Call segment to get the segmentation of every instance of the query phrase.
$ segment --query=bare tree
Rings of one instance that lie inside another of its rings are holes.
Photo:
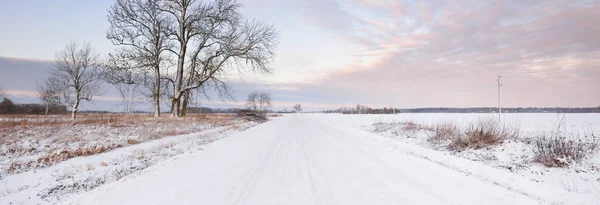
[[[259,98],[259,111],[262,112],[266,112],[272,105],[272,99],[271,94],[267,93],[260,93]]]
[[[272,106],[272,99],[271,94],[267,93],[266,93],[253,92],[248,95],[246,104],[248,108],[249,109],[257,113],[261,114],[265,113],[268,108]]]
[[[82,100],[91,101],[94,96],[100,94],[100,76],[101,72],[99,59],[97,55],[89,44],[85,44],[81,46],[75,43],[71,43],[66,46],[64,50],[56,54],[54,63],[54,67],[50,72],[50,77],[45,81],[52,82],[54,89],[59,90],[60,101],[68,104],[72,110],[72,114],[71,118],[75,120],[80,104]]]
[[[295,104],[293,108],[295,112],[300,113],[302,110],[302,106],[299,104]]]
[[[61,104],[62,104],[61,99],[61,92],[60,87],[55,81],[51,81],[51,79],[47,79],[41,82],[37,82],[37,87],[38,97],[42,102],[45,108],[45,116],[47,116],[48,115],[50,110],[53,109]]]
[[[4,88],[0,87],[0,98],[1,98],[5,97],[7,92],[6,91]]]
[[[172,117],[181,116],[181,100],[184,95],[187,99],[191,90],[210,87],[220,92],[229,91],[222,78],[227,68],[233,68],[250,67],[252,71],[259,71],[265,73],[270,73],[269,64],[274,56],[277,34],[272,26],[267,26],[260,22],[245,22],[241,20],[241,14],[239,10],[242,5],[233,0],[217,0],[209,2],[204,2],[193,0],[165,0],[161,5],[162,10],[169,14],[172,21],[178,22],[168,29],[169,34],[175,43],[177,48],[170,51],[177,56],[177,67],[173,81],[172,108]],[[188,104],[184,101],[184,107]]]
[[[121,97],[121,100],[124,107],[124,112],[128,113],[132,111],[134,105],[140,96],[140,90],[144,85],[151,84],[146,88],[152,93],[149,97],[149,99],[154,99],[155,93],[154,77],[148,77],[147,72],[141,72],[147,70],[140,70],[136,67],[137,63],[131,60],[134,56],[130,53],[121,50],[115,54],[109,54],[108,61],[103,70],[103,79],[108,83],[113,85],[118,91]]]
[[[118,61],[124,61],[128,62],[127,68],[121,68],[121,70],[127,70],[129,74],[144,76],[143,81],[135,81],[129,85],[138,84],[142,84],[142,87],[149,88],[154,106],[154,117],[160,117],[160,100],[162,96],[163,86],[163,65],[167,59],[165,51],[170,50],[169,38],[165,31],[171,22],[166,17],[164,12],[159,8],[161,0],[116,0],[109,10],[108,20],[111,25],[108,32],[107,37],[114,45],[118,45],[124,47],[117,53],[113,55],[113,60]],[[118,83],[122,85],[127,83]]]
[[[246,105],[248,108],[249,109],[255,111],[255,112],[258,111],[259,105],[259,95],[261,95],[257,92],[253,92],[249,94],[248,93]]]

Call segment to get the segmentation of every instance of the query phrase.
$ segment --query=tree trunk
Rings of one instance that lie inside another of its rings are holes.
[[[184,94],[183,99],[181,112],[180,114],[181,116],[185,116],[186,115],[188,104],[189,106],[190,91],[188,91]]]
[[[194,71],[196,68],[197,64],[197,60],[196,58],[200,50],[198,50],[193,56],[191,60],[191,68],[189,74],[186,84],[186,86],[191,86],[193,82],[193,79]],[[188,105],[189,105],[191,90],[187,90],[189,91],[186,91],[183,97],[183,103],[182,107],[181,116],[185,116],[186,114]]]
[[[171,101],[171,117],[179,117],[179,109],[178,107],[179,101],[180,100],[174,97],[173,98]]]
[[[160,91],[161,85],[160,74],[158,71],[155,80],[155,86],[153,95],[154,101],[154,105],[155,107],[154,112],[155,110],[154,115],[155,118],[159,118],[160,116]]]
[[[187,47],[188,40],[187,37],[187,27],[186,22],[187,24],[186,14],[188,6],[185,2],[184,5],[181,9],[181,15],[179,21],[179,25],[180,49],[178,55],[178,60],[176,78],[174,92],[174,97],[172,103],[172,107],[175,109],[172,109],[171,117],[179,117],[180,111],[180,99],[183,81],[184,66]]]
[[[49,112],[49,103],[46,103],[45,110],[45,116],[47,116]]]
[[[155,106],[154,118],[159,118],[160,116],[160,100],[159,98],[155,98],[154,106]]]
[[[75,101],[75,102],[72,108],[72,114],[71,118],[72,120],[76,120],[77,116],[76,116],[78,112],[78,107],[80,103],[81,98],[80,100],[78,97]],[[79,95],[80,94],[76,95],[79,96]]]

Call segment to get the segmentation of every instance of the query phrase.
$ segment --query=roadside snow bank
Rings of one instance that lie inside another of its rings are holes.
[[[143,143],[117,149],[97,155],[73,158],[49,167],[7,176],[0,180],[0,204],[53,204],[65,199],[76,193],[93,189],[103,184],[121,179],[155,164],[167,160],[176,155],[202,150],[203,145],[244,130],[257,124],[249,121],[248,123],[231,125],[211,129],[197,133],[167,137]]]

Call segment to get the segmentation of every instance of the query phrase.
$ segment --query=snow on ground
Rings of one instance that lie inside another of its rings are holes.
[[[441,152],[425,148],[336,123],[336,117],[308,115],[288,115],[252,128],[205,146],[203,151],[179,156],[174,160],[149,168],[139,175],[102,186],[87,193],[82,193],[63,202],[67,204],[235,204],[318,204],[339,205],[358,204],[477,204],[597,204],[595,199],[589,196],[565,191],[564,189],[533,181],[515,174]]]
[[[48,118],[42,118],[35,116],[4,118],[0,122],[0,179],[8,175],[24,172],[36,168],[43,168],[74,157],[93,155],[114,149],[161,138],[167,136],[199,132],[204,130],[236,123],[232,116],[207,116],[197,115],[182,120],[176,119],[154,119],[146,115],[91,115],[83,116],[74,123],[64,116],[52,116]]]
[[[54,204],[76,193],[91,190],[103,184],[113,182],[144,169],[152,165],[166,161],[176,155],[198,151],[206,144],[254,126],[257,123],[228,119],[213,121],[185,121],[181,120],[173,121],[166,120],[161,122],[153,121],[125,125],[116,127],[97,124],[53,127],[41,126],[32,126],[22,129],[19,133],[28,132],[32,135],[19,135],[24,139],[11,141],[15,144],[26,146],[26,141],[36,141],[36,147],[46,148],[53,147],[69,147],[70,143],[51,143],[42,135],[34,135],[33,129],[52,133],[51,138],[59,138],[63,133],[77,131],[79,126],[87,131],[79,131],[81,137],[82,146],[94,146],[88,144],[111,144],[115,143],[123,145],[110,150],[88,156],[84,155],[66,159],[47,166],[23,170],[15,173],[5,172],[0,178],[0,204]],[[4,152],[1,157],[3,165],[19,160],[29,159],[36,155],[29,152],[18,154]],[[193,133],[193,134],[170,136],[163,136],[169,133]],[[136,144],[127,144],[128,139],[136,139]],[[12,139],[19,139],[15,136],[8,136]],[[7,145],[3,144],[2,149],[6,150]],[[70,134],[62,137],[69,138]],[[162,130],[170,130],[163,133]]]
[[[402,123],[411,123],[428,127],[433,127],[437,124],[452,123],[462,128],[481,119],[498,118],[497,114],[483,114],[429,113],[427,114],[370,115],[315,114],[311,116],[328,122],[350,126],[372,132],[409,144],[413,144],[481,163],[500,169],[507,170],[525,177],[533,181],[541,182],[564,189],[570,192],[581,193],[593,196],[600,200],[600,153],[589,156],[580,162],[572,164],[567,168],[549,168],[534,162],[531,141],[542,133],[553,132],[563,115],[565,130],[575,137],[591,131],[597,138],[600,131],[600,114],[560,114],[519,113],[503,114],[503,119],[506,124],[519,127],[521,131],[520,137],[515,140],[510,140],[501,145],[480,149],[468,149],[461,152],[447,150],[448,142],[433,142],[428,138],[432,135],[431,131],[417,129],[413,130],[405,130]]]

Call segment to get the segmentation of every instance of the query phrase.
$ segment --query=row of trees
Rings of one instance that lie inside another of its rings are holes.
[[[268,74],[272,72],[270,64],[274,58],[278,35],[273,26],[254,20],[245,20],[240,11],[243,5],[234,0],[216,0],[210,1],[188,0],[116,0],[109,10],[108,19],[110,26],[106,37],[118,48],[105,59],[101,59],[89,44],[81,45],[74,43],[67,45],[65,49],[56,55],[55,62],[49,78],[39,84],[40,98],[50,104],[68,104],[72,112],[72,118],[75,119],[81,101],[91,101],[93,97],[101,93],[100,86],[102,81],[115,85],[124,100],[126,110],[130,110],[139,93],[154,103],[154,116],[159,118],[161,99],[168,99],[171,103],[171,117],[183,116],[195,95],[207,96],[212,91],[222,99],[232,99],[226,79],[229,73],[239,73],[248,71]]]
[[[11,100],[5,97],[0,102],[0,114],[32,114],[41,115],[56,114],[60,114],[67,113],[67,110],[66,106],[56,105],[58,106],[48,106],[41,104],[16,104]]]
[[[353,109],[352,107],[346,108],[340,108],[336,110],[330,110],[324,111],[322,112],[329,113],[334,113],[353,114],[391,114],[400,113],[401,111],[400,109],[383,107],[385,108],[371,108],[367,106],[359,104],[357,104]]]

